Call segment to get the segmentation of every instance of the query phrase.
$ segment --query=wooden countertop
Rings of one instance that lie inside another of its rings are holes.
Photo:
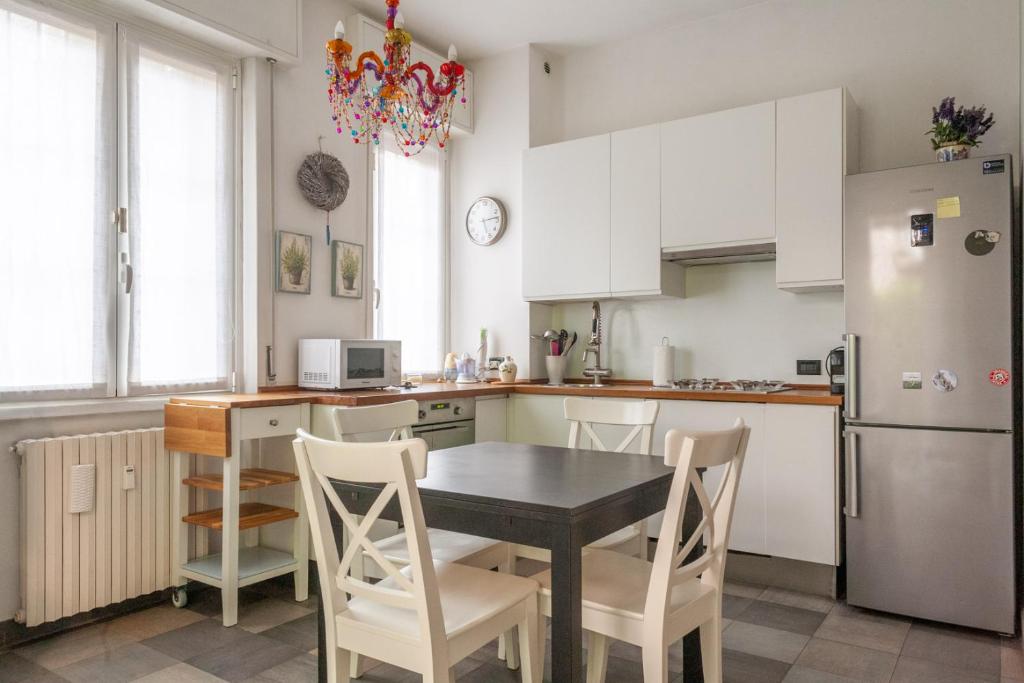
[[[253,394],[238,393],[196,394],[171,397],[170,403],[177,404],[229,408],[249,408],[306,403],[327,405],[354,406],[378,405],[404,400],[431,400],[520,393],[525,394],[673,400],[688,400],[842,406],[843,396],[830,394],[828,388],[804,385],[782,392],[767,394],[744,393],[729,391],[687,391],[653,387],[649,383],[624,381],[601,388],[557,386],[525,382],[511,384],[491,383],[466,384],[444,383],[425,383],[418,387],[406,389],[330,392],[288,389],[263,391]]]

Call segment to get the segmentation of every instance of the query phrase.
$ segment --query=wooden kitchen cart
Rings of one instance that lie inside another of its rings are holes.
[[[297,428],[310,429],[309,403],[260,407],[232,407],[188,403],[188,398],[175,398],[165,406],[165,447],[172,458],[172,475],[180,485],[172,500],[172,517],[178,524],[172,536],[172,582],[176,607],[187,603],[186,583],[189,579],[221,589],[223,626],[237,624],[238,588],[285,574],[294,574],[296,601],[304,601],[308,596],[308,518],[295,471],[266,470],[259,461],[254,467],[243,467],[242,441],[294,435]],[[285,552],[262,544],[262,527],[286,520],[293,524],[291,552]],[[262,488],[292,485],[294,492],[292,508],[273,505],[256,500]],[[210,529],[220,532],[221,552],[208,553],[207,533]],[[196,557],[189,558],[189,527],[196,528]],[[221,494],[220,507],[207,508],[210,492]],[[207,472],[200,462],[220,464],[219,471]],[[194,492],[196,510],[189,507]],[[196,467],[190,467],[192,456],[196,456]]]

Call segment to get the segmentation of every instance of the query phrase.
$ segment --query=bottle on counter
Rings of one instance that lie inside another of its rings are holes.
[[[511,355],[507,355],[499,366],[499,371],[500,381],[503,383],[513,383],[516,378],[518,368]]]

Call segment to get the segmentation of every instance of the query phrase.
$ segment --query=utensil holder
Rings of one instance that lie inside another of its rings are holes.
[[[545,359],[548,381],[548,385],[560,385],[564,384],[564,377],[568,356],[552,355],[547,355]]]

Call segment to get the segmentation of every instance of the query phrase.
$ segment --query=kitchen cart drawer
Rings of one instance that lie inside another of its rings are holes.
[[[296,431],[301,425],[300,421],[301,405],[286,405],[257,408],[246,408],[240,410],[240,433],[239,438],[246,439],[261,438],[279,436],[294,436]]]

